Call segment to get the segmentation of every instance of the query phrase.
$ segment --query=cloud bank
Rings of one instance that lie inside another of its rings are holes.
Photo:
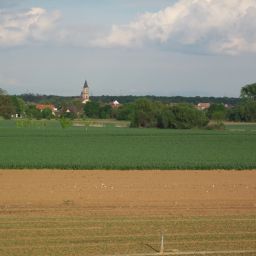
[[[235,55],[245,53],[256,53],[256,0],[179,0],[177,3],[155,13],[146,13],[140,16],[135,20],[126,25],[113,25],[110,33],[93,41],[92,44],[99,47],[140,47],[149,44],[159,44],[164,47],[173,48],[197,48],[203,51],[214,53]]]
[[[24,44],[36,41],[44,41],[49,39],[52,30],[56,22],[60,16],[60,14],[58,11],[50,12],[42,8],[32,8],[28,10],[21,10],[17,11],[11,10],[0,10],[0,46],[5,47],[10,47]]]

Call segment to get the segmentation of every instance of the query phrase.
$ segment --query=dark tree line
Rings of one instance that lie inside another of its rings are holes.
[[[184,103],[195,104],[195,105],[201,102],[218,103],[222,103],[234,106],[234,105],[238,104],[240,100],[239,98],[231,97],[206,97],[196,96],[192,97],[176,96],[169,96],[171,97],[163,96],[153,96],[149,95],[145,96],[135,96],[131,95],[125,96],[112,96],[105,95],[101,96],[94,96],[90,98],[93,100],[102,102],[107,103],[111,101],[116,100],[122,104],[132,103],[141,98],[144,98],[153,101],[161,102],[166,104],[173,103]]]
[[[221,103],[231,105],[233,106],[238,104],[240,100],[239,98],[229,97],[203,97],[197,96],[193,97],[173,96],[169,97],[161,96],[152,96],[143,96],[145,98],[154,101],[165,103],[167,104],[172,103],[182,103],[197,104],[201,102],[208,102],[214,104],[214,103],[219,104]],[[50,95],[28,94],[23,94],[18,96],[24,100],[24,101],[34,103],[48,103],[53,104],[58,107],[62,105],[65,102],[80,98],[78,96],[74,96],[70,97]],[[136,96],[131,95],[123,96],[115,96],[104,95],[100,96],[90,96],[91,101],[95,101],[108,104],[114,100],[116,100],[122,104],[132,103],[141,98],[142,96]]]

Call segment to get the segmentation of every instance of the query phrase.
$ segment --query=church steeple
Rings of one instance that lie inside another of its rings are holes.
[[[83,88],[88,88],[87,80],[85,80]]]
[[[82,103],[86,104],[89,100],[89,87],[87,81],[85,80],[83,88],[81,94]]]

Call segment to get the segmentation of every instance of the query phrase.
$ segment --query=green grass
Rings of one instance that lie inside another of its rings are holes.
[[[0,216],[0,252],[1,256],[54,255],[64,256],[75,255],[113,255],[117,254],[150,253],[154,254],[159,251],[161,234],[164,234],[165,248],[166,252],[176,249],[180,251],[201,251],[205,250],[209,251],[226,250],[256,250],[256,227],[255,216],[203,217],[142,217],[102,217],[84,216],[79,217],[63,216],[54,217],[12,216]],[[240,255],[254,255],[245,253]]]
[[[23,128],[16,127],[14,121],[6,121],[0,120],[0,168],[49,168],[72,169],[256,169],[256,125],[228,125],[226,131],[192,130],[172,130],[150,129],[120,128],[112,126],[108,126],[100,128],[94,127],[84,127],[78,126],[65,129],[60,128],[59,122],[53,121],[48,121],[46,126],[38,126]]]

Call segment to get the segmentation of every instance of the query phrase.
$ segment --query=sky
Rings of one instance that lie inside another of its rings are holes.
[[[6,89],[9,94],[33,93],[72,96],[79,95],[83,86],[84,80],[87,80],[91,95],[146,95],[169,96],[195,96],[238,97],[242,86],[256,82],[256,0],[101,0],[97,1],[93,0],[0,0],[0,88]]]

